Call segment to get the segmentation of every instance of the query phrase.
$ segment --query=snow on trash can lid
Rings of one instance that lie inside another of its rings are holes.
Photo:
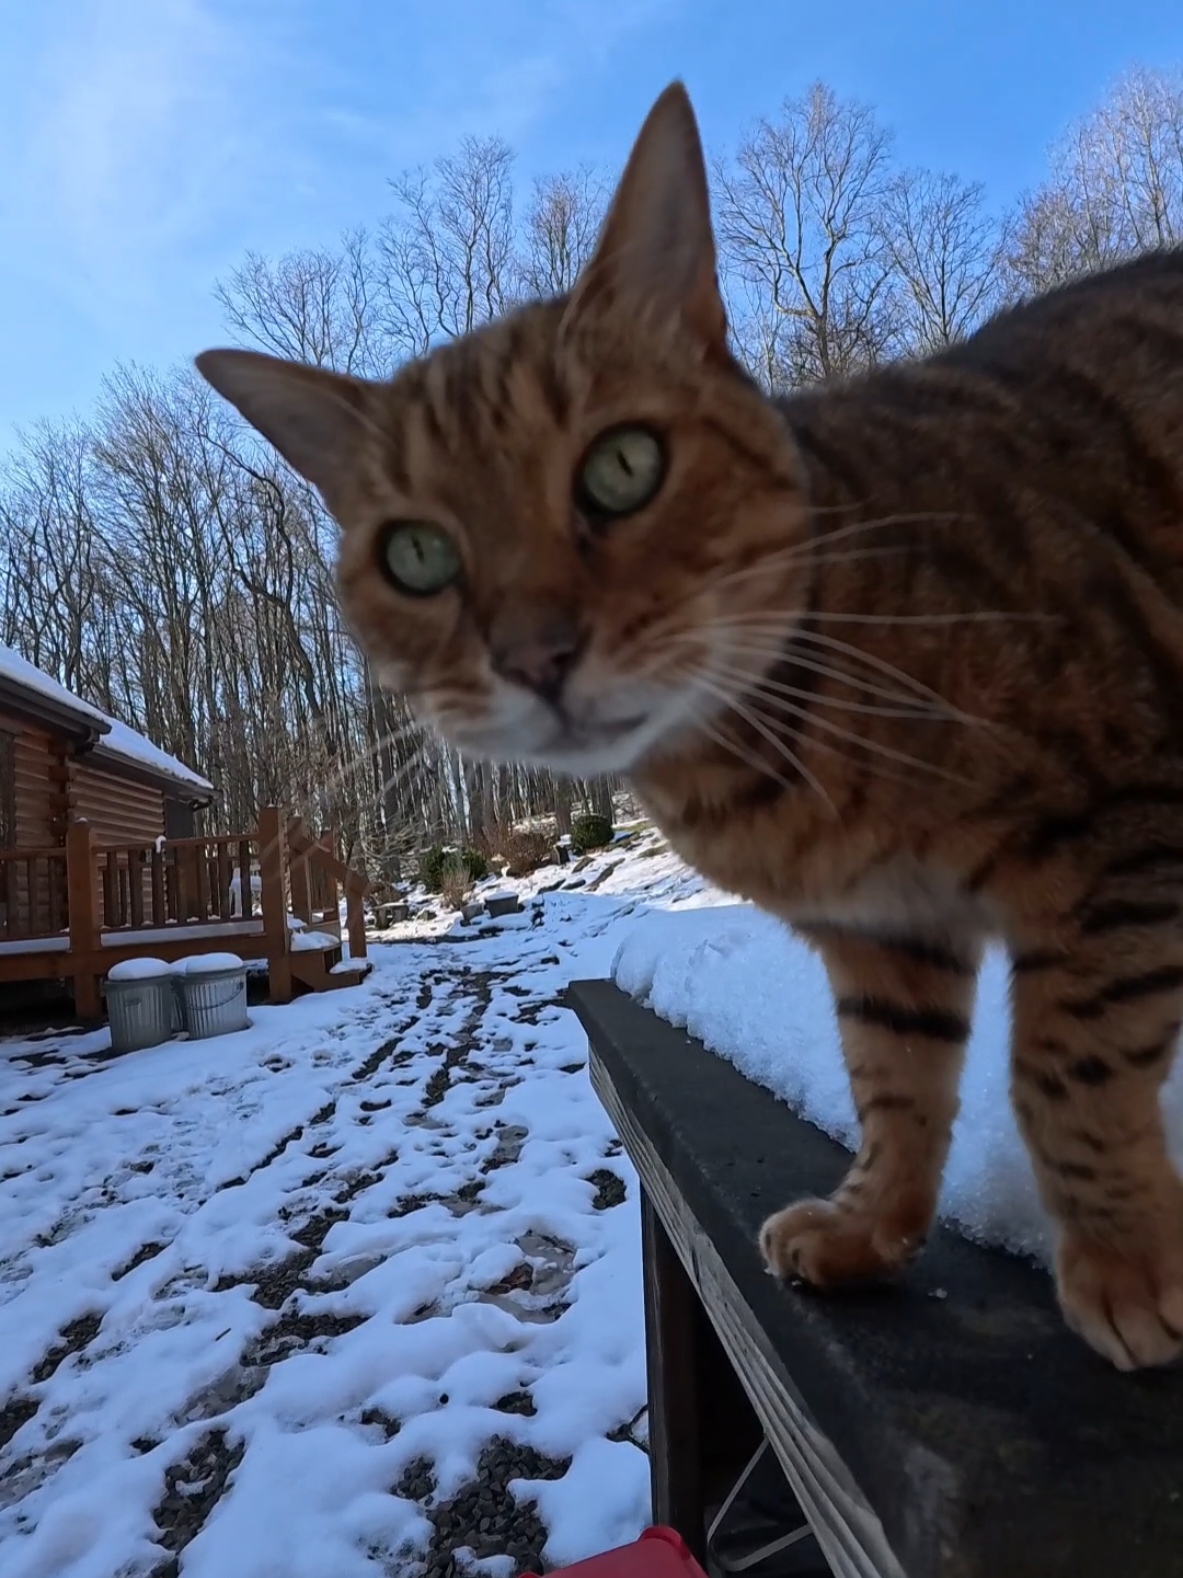
[[[163,960],[152,957],[126,959],[113,965],[108,972],[108,981],[136,981],[170,976],[176,967]]]
[[[172,973],[179,975],[196,975],[236,970],[244,968],[244,961],[236,954],[225,952],[188,956],[177,961],[172,967]]]

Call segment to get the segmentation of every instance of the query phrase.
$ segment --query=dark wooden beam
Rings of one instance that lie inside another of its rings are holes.
[[[694,1293],[710,1320],[834,1572],[845,1578],[1173,1578],[1183,1578],[1183,1370],[1128,1376],[1111,1369],[1063,1326],[1046,1271],[938,1228],[922,1258],[898,1287],[824,1297],[782,1286],[765,1273],[756,1245],[759,1224],[770,1211],[803,1194],[829,1192],[849,1161],[846,1152],[730,1065],[605,982],[582,982],[567,993],[590,1038],[592,1078]]]

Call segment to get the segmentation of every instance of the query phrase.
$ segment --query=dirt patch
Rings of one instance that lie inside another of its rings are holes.
[[[51,1346],[30,1373],[32,1381],[39,1384],[50,1379],[65,1360],[72,1355],[81,1352],[97,1335],[103,1318],[101,1313],[87,1313],[60,1329],[58,1342]]]
[[[14,1506],[43,1485],[67,1462],[82,1445],[81,1440],[60,1438],[47,1445],[39,1454],[25,1456],[7,1466],[0,1480],[0,1507]]]
[[[242,1461],[244,1443],[229,1444],[224,1430],[214,1430],[202,1438],[183,1459],[165,1469],[165,1492],[152,1514],[157,1528],[157,1541],[173,1558],[154,1568],[151,1578],[175,1578],[179,1571],[178,1556],[201,1530],[226,1489],[231,1475]]]
[[[524,1126],[500,1124],[496,1127],[497,1144],[490,1156],[481,1164],[480,1171],[486,1175],[505,1166],[513,1165],[519,1158],[529,1131]]]
[[[26,1396],[17,1396],[9,1399],[0,1411],[0,1449],[6,1447],[24,1425],[36,1415],[40,1405],[37,1400]]]
[[[386,1213],[389,1219],[400,1219],[424,1207],[429,1204],[440,1200],[439,1195],[411,1193],[400,1198]]]
[[[531,1391],[521,1389],[504,1395],[492,1405],[495,1410],[524,1417],[535,1417],[537,1410]]]
[[[398,1045],[398,1036],[390,1038],[377,1047],[353,1072],[350,1077],[352,1083],[360,1083],[370,1080],[386,1060],[391,1057]]]
[[[512,1480],[556,1480],[566,1473],[571,1461],[548,1458],[534,1449],[495,1436],[481,1454],[475,1479],[448,1501],[430,1506],[435,1481],[429,1466],[421,1461],[408,1467],[396,1491],[402,1495],[429,1487],[426,1495],[410,1494],[408,1498],[419,1502],[433,1527],[422,1578],[454,1578],[463,1570],[456,1561],[456,1552],[468,1549],[478,1560],[509,1556],[515,1574],[546,1571],[542,1556],[548,1533],[531,1501],[517,1499],[508,1487]]]
[[[120,1281],[138,1267],[162,1253],[167,1246],[160,1242],[153,1241],[143,1244],[128,1261],[111,1273],[111,1280],[115,1282]]]
[[[385,1441],[393,1440],[400,1432],[402,1427],[401,1421],[379,1408],[367,1408],[361,1413],[359,1422],[366,1427],[375,1427],[381,1430]]]
[[[595,1191],[592,1203],[593,1210],[600,1211],[611,1209],[623,1203],[627,1197],[626,1186],[617,1174],[606,1168],[600,1168],[589,1175],[586,1181],[594,1187]]]
[[[326,1312],[319,1313],[292,1311],[279,1317],[243,1354],[244,1366],[271,1366],[316,1342],[330,1340],[354,1330],[369,1318],[363,1314]]]

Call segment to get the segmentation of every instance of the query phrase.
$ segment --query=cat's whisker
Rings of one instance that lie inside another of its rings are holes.
[[[700,671],[690,681],[745,721],[772,745],[777,751],[837,814],[833,801],[820,782],[786,743],[783,735],[763,721],[725,688],[717,683],[705,671]],[[762,770],[767,770],[767,766],[756,759]]]
[[[961,624],[1011,621],[1049,624],[1061,622],[1062,616],[1038,611],[1000,610],[973,610],[936,614],[894,615],[853,613],[819,610],[809,612],[809,620],[825,623],[845,623],[895,626],[955,626]]]
[[[384,747],[400,745],[409,739],[413,741],[416,751],[420,750],[426,733],[421,726],[407,722],[381,732],[365,750],[354,752],[351,757],[334,764],[334,777],[343,784],[348,778],[373,766],[375,760]]]
[[[818,648],[864,665],[877,673],[906,687],[915,694],[939,706],[951,709],[961,721],[989,728],[987,721],[957,709],[938,693],[887,661],[838,637],[803,627],[795,627],[784,642],[766,648],[755,642],[744,647],[737,643],[731,643],[733,650],[743,650],[754,656],[766,655],[769,660],[798,663],[803,667],[810,667],[810,658],[795,649],[801,645]],[[816,670],[831,677],[850,680],[851,676],[820,667]],[[729,628],[727,622],[718,622],[709,628],[716,630]]]
[[[858,748],[906,766],[919,768],[924,773],[961,784],[967,784],[969,780],[927,761],[869,739],[819,716],[816,711],[803,708],[784,698],[766,698],[766,703],[801,719],[813,727]],[[795,731],[795,737],[802,738],[801,731]]]
[[[851,550],[842,554],[832,553],[835,544],[877,529],[913,523],[932,523],[951,524],[966,518],[957,512],[920,512],[912,514],[901,513],[857,521],[818,536],[811,536],[763,555],[758,562],[727,573],[714,583],[717,590],[729,589],[755,577],[764,577],[778,570],[819,562],[840,562],[845,558],[869,557],[911,551],[921,543],[902,544],[882,549]]]
[[[737,682],[746,684],[747,691],[754,694],[781,695],[815,705],[872,716],[920,721],[943,722],[959,721],[951,711],[930,705],[922,705],[906,697],[889,697],[896,705],[880,705],[845,699],[790,685],[767,677],[751,681],[739,666],[715,664],[716,671]],[[858,681],[851,679],[846,682],[857,687]]]
[[[879,686],[865,675],[819,661],[813,655],[799,652],[791,639],[785,646],[768,647],[758,643],[728,642],[727,649],[729,656],[764,658],[779,666],[794,667],[836,680],[858,690],[901,705],[917,705],[922,701],[941,715],[967,723],[979,721],[962,712],[937,693],[900,672],[895,675],[909,690],[904,693]],[[848,656],[855,656],[855,648]],[[871,671],[879,673],[878,666]]]
[[[691,727],[727,751],[745,764],[779,784],[787,791],[791,791],[794,787],[791,782],[753,752],[748,751],[738,742],[715,729],[705,720],[700,718],[692,721]]]
[[[810,750],[849,763],[852,759],[851,752],[827,739],[814,737],[808,738],[802,727],[788,724],[782,719],[770,719],[763,713],[764,721],[774,728],[781,746],[788,739],[808,746]],[[906,773],[894,771],[881,760],[874,759],[860,763],[864,770],[881,779],[910,786],[916,785],[920,780],[915,772]],[[684,675],[688,683],[697,683],[703,671],[697,670]],[[759,768],[764,766],[757,757],[748,763]],[[754,726],[755,721],[750,713],[742,714]],[[724,704],[735,710],[730,699],[726,699]],[[799,758],[793,752],[793,761],[799,765]],[[723,686],[725,699],[731,695]],[[826,800],[832,805],[832,801],[827,794]],[[715,687],[716,694],[720,687]]]
[[[865,678],[831,666],[795,649],[800,641],[821,647],[862,663],[877,673],[896,681],[920,698],[961,722],[979,724],[984,721],[955,707],[939,694],[894,666],[838,638],[802,629],[787,629],[778,622],[773,634],[784,639],[767,644],[729,640],[726,644],[730,654],[766,658],[771,662],[789,664],[860,688],[889,700],[904,700],[893,692],[880,689]],[[675,632],[668,640],[665,650],[675,649],[680,644],[700,644],[705,631],[715,634],[739,627],[748,635],[761,633],[735,620],[714,620],[700,630]]]

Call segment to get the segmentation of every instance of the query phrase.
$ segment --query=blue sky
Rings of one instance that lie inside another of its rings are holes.
[[[870,100],[895,132],[900,156],[982,180],[1000,205],[1040,178],[1046,146],[1070,119],[1086,111],[1125,66],[1183,64],[1183,4],[1175,0],[579,0],[0,0],[0,450],[16,424],[88,410],[117,360],[167,365],[225,337],[211,288],[245,253],[332,242],[345,226],[376,220],[388,207],[386,177],[451,150],[464,133],[500,133],[517,149],[522,178],[586,161],[617,168],[653,96],[676,74],[687,80],[711,152],[732,149],[747,124],[820,76],[842,94]]]

